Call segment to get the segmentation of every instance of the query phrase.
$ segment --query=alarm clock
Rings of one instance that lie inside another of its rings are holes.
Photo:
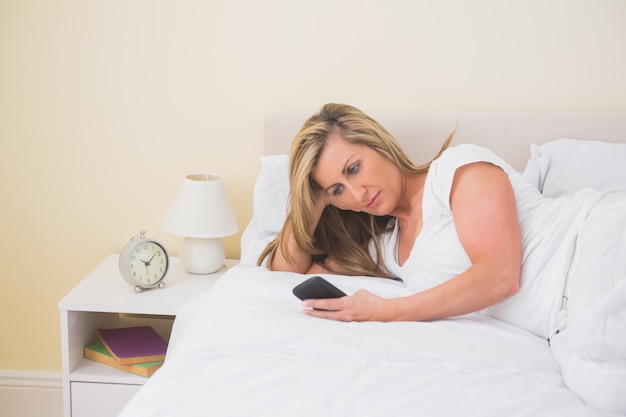
[[[119,269],[122,276],[128,284],[134,287],[135,292],[140,292],[144,289],[157,287],[162,288],[165,286],[164,279],[167,273],[169,265],[169,258],[166,250],[163,245],[155,240],[145,236],[145,231],[140,231],[140,233],[132,238],[122,249],[119,258]]]

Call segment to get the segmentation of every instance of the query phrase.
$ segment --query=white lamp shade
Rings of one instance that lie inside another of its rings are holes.
[[[218,238],[232,235],[238,232],[238,227],[230,201],[222,177],[216,174],[195,174],[184,177],[179,187],[162,226],[165,231],[181,236],[193,238]]]

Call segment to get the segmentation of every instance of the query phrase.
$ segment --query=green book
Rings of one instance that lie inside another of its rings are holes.
[[[97,343],[85,347],[84,354],[85,358],[128,372],[145,377],[150,377],[156,370],[160,368],[164,361],[159,361],[126,365],[120,365],[104,346],[102,343]]]

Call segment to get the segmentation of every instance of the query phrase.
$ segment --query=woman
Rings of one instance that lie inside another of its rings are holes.
[[[560,309],[564,282],[556,282],[540,288],[541,274],[535,271],[526,279],[524,297],[513,297],[520,289],[523,256],[522,235],[526,230],[524,253],[530,253],[535,245],[545,242],[546,236],[532,237],[534,228],[520,224],[520,218],[531,225],[552,217],[558,207],[545,210],[535,210],[547,201],[505,162],[486,149],[470,145],[449,147],[453,134],[446,141],[434,160],[422,166],[415,166],[388,132],[375,121],[354,107],[337,104],[328,104],[306,122],[292,143],[290,155],[290,210],[281,233],[264,251],[259,262],[267,258],[269,269],[305,273],[320,273],[326,270],[335,273],[378,276],[403,280],[416,293],[408,297],[384,299],[364,290],[341,299],[304,300],[305,312],[311,316],[346,321],[382,321],[431,320],[461,315],[481,310],[547,337],[554,327]],[[533,313],[536,302],[534,295],[545,290],[554,294],[547,306],[548,318]],[[558,213],[565,229],[572,215]]]

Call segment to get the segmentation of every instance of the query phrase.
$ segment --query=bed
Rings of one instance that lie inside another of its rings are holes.
[[[255,265],[257,254],[281,227],[288,192],[286,151],[293,136],[310,112],[276,114],[267,118],[260,172],[255,186],[253,218],[243,234],[241,264],[229,270],[209,292],[200,295],[177,316],[165,364],[142,388],[122,412],[121,417],[164,416],[494,416],[626,416],[626,241],[625,206],[616,198],[588,217],[607,228],[610,239],[583,230],[586,239],[576,240],[579,249],[586,246],[588,252],[604,254],[612,261],[599,265],[574,255],[565,272],[582,276],[572,288],[564,322],[549,341],[507,323],[480,313],[431,322],[368,323],[342,323],[313,318],[301,313],[301,306],[290,290],[308,276],[268,270]],[[372,112],[372,116],[390,130],[417,163],[430,159],[453,128],[459,126],[455,143],[473,143],[493,149],[549,198],[591,187],[626,191],[626,113],[584,113]],[[326,278],[348,294],[363,288],[385,297],[405,296],[409,291],[399,282],[368,277],[349,277],[326,274]]]

